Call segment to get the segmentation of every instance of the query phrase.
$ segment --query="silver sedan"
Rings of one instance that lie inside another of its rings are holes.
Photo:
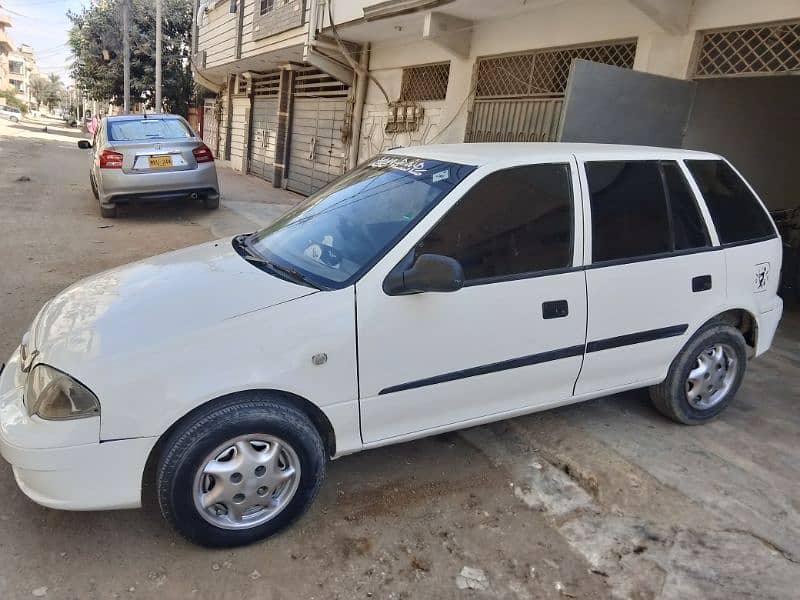
[[[181,116],[168,114],[108,116],[101,120],[92,141],[82,140],[78,143],[79,148],[92,150],[90,177],[92,190],[100,204],[102,217],[116,218],[118,204],[185,199],[201,199],[207,209],[218,209],[220,195],[214,155]]]

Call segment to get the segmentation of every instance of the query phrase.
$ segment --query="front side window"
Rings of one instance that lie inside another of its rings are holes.
[[[572,265],[572,189],[570,169],[568,164],[539,164],[508,169],[492,173],[476,184],[465,195],[424,238],[415,249],[416,254],[439,254],[457,259],[463,266],[467,282],[564,268]]]
[[[756,198],[744,182],[728,164],[720,160],[687,160],[686,165],[694,178],[704,198],[721,243],[726,244],[755,240],[775,235],[775,231],[770,218]]]
[[[586,163],[585,168],[589,186],[592,218],[592,261],[599,262],[642,257],[669,252],[672,248],[668,211],[659,165],[657,161],[605,161]]]
[[[347,285],[370,267],[403,237],[432,208],[474,170],[474,166],[396,155],[386,155],[377,157],[344,175],[265,229],[254,234],[246,240],[247,246],[260,257],[279,266],[295,270],[319,286],[338,288]]]

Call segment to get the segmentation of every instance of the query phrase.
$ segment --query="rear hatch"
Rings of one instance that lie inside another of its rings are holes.
[[[192,151],[203,144],[182,121],[176,118],[147,117],[142,119],[111,121],[108,127],[108,149],[123,154],[122,170],[125,174],[132,174],[183,171],[197,169],[198,163]]]

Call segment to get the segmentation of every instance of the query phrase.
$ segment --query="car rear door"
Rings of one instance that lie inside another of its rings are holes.
[[[582,222],[576,163],[570,155],[556,155],[535,164],[514,164],[498,170],[479,169],[437,207],[371,271],[357,284],[357,323],[362,436],[366,444],[444,428],[569,401],[584,353],[586,318],[586,295],[582,261]],[[456,292],[390,296],[382,288],[387,274],[411,253],[410,261],[421,254],[437,254],[459,259],[465,270],[465,287]]]
[[[723,253],[718,251],[716,235],[705,226],[705,208],[697,199],[682,162],[678,160],[660,160],[658,155],[608,158],[602,154],[579,157],[585,195],[584,203],[587,228],[586,281],[589,306],[586,355],[576,389],[576,396],[649,384],[664,378],[671,362],[688,337],[707,319],[717,313],[725,298],[725,263]]]

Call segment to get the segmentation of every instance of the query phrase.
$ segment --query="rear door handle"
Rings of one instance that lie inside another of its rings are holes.
[[[568,305],[568,300],[561,300],[547,301],[542,304],[542,315],[544,319],[564,318],[568,316],[569,312]]]
[[[697,276],[692,279],[692,292],[698,292],[707,291],[712,289],[712,275],[702,275],[701,276]]]

